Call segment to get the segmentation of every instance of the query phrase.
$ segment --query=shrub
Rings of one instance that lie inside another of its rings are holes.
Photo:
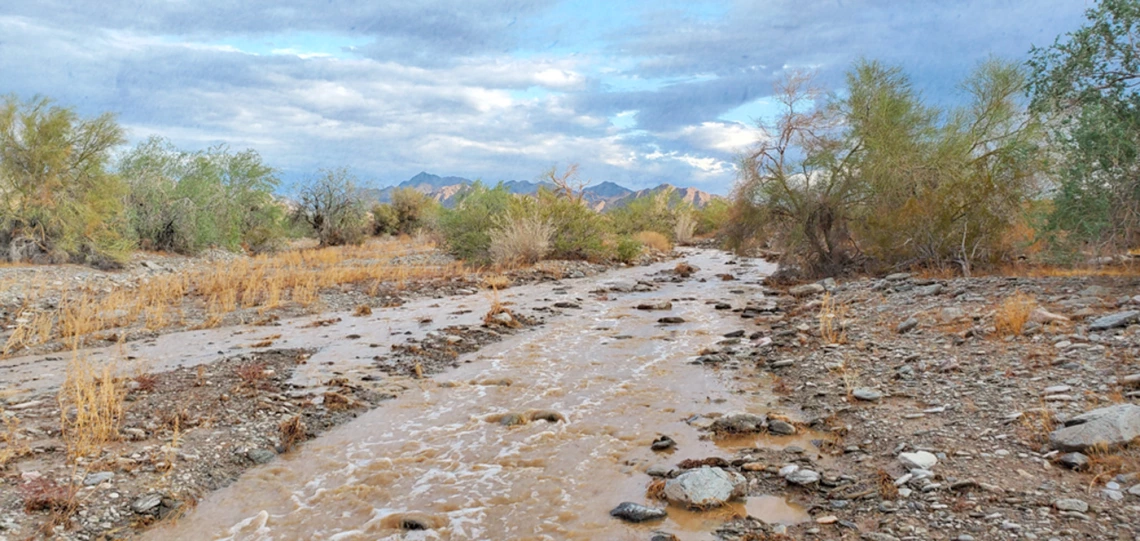
[[[524,215],[511,218],[505,218],[499,226],[490,232],[490,257],[497,264],[532,264],[540,260],[548,254],[551,248],[551,238],[555,232],[550,222],[536,215]]]
[[[678,209],[688,210],[687,206],[680,205],[679,199],[674,192],[674,188],[670,187],[668,189],[632,200],[622,207],[612,210],[608,215],[618,234],[631,235],[644,231],[654,231],[670,238],[674,235],[678,213]]]
[[[697,223],[696,218],[692,211],[683,211],[677,213],[674,225],[673,237],[678,244],[687,244],[692,242]]]
[[[396,229],[399,234],[412,234],[425,226],[427,222],[438,210],[438,204],[427,195],[409,187],[394,190],[391,195],[391,207],[396,216]]]
[[[376,236],[387,235],[392,235],[399,232],[399,217],[395,208],[390,204],[376,204],[371,208],[372,220],[372,234]]]
[[[368,225],[368,212],[357,194],[355,177],[345,168],[321,170],[318,176],[309,179],[300,190],[300,201],[296,214],[296,218],[308,224],[316,235],[321,246],[332,246],[363,243]]]
[[[540,189],[533,198],[520,198],[520,200],[536,206],[536,213],[551,224],[553,228],[551,258],[558,259],[577,260],[581,259],[595,261],[608,259],[612,254],[606,243],[610,228],[603,216],[591,209],[579,198],[566,197],[563,193]]]
[[[448,252],[461,259],[483,262],[490,261],[491,230],[498,225],[496,221],[497,217],[507,215],[512,197],[506,187],[501,184],[491,188],[478,181],[467,188],[459,197],[455,208],[442,210],[439,219],[439,227]]]
[[[253,149],[234,153],[222,144],[199,152],[180,151],[163,138],[151,137],[120,159],[119,171],[130,187],[128,206],[131,224],[141,246],[145,248],[193,254],[211,246],[234,250],[244,247],[256,252],[267,251],[279,247],[284,235],[284,208],[275,199],[273,193],[279,183],[272,168],[263,164],[259,155]]]
[[[662,252],[668,252],[672,250],[672,244],[666,236],[656,231],[643,231],[636,234],[633,238],[638,242],[655,250]]]
[[[731,205],[728,200],[721,198],[717,198],[710,201],[703,207],[696,211],[696,226],[694,230],[694,234],[700,236],[705,236],[719,233],[728,221],[731,211]]]
[[[615,258],[619,261],[625,263],[632,263],[641,255],[643,247],[642,243],[628,236],[623,236],[618,239],[615,249]]]
[[[107,170],[112,150],[124,141],[123,131],[109,113],[90,119],[81,118],[71,109],[54,105],[47,98],[37,98],[24,102],[9,96],[0,101],[0,243],[7,259],[41,262],[79,261],[94,264],[115,264],[124,260],[133,244],[126,235],[126,221],[121,202],[126,193],[125,185]]]

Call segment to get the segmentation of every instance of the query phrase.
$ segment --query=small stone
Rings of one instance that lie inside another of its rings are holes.
[[[1087,503],[1081,500],[1072,498],[1062,498],[1064,499],[1059,499],[1053,502],[1053,507],[1060,511],[1074,511],[1083,513],[1088,511],[1089,507]]]
[[[652,508],[631,502],[623,502],[610,511],[610,515],[631,522],[640,522],[661,519],[667,516],[667,512],[664,509]]]
[[[92,473],[86,476],[83,482],[85,486],[95,486],[110,480],[114,477],[114,472],[98,472],[96,473]]]
[[[1094,332],[1108,330],[1115,328],[1128,326],[1140,319],[1140,311],[1131,310],[1115,313],[1100,317],[1089,324],[1089,330]]]
[[[838,517],[831,515],[819,517],[816,520],[817,523],[822,524],[832,524],[838,522]]]
[[[865,401],[876,401],[881,399],[883,395],[881,392],[873,389],[860,387],[855,389],[851,394],[857,399]]]
[[[277,455],[274,451],[266,449],[253,449],[246,453],[248,458],[256,464],[265,464],[273,460]]]
[[[790,483],[798,485],[810,485],[818,482],[821,478],[820,474],[814,471],[805,469],[800,469],[785,476],[785,480]]]
[[[783,435],[794,435],[797,431],[794,425],[785,421],[779,420],[774,420],[769,423],[768,429],[772,434]]]
[[[1046,395],[1051,395],[1055,394],[1066,393],[1072,390],[1072,387],[1068,385],[1056,385],[1045,388],[1042,393]]]
[[[653,465],[646,470],[646,474],[652,477],[668,477],[672,471],[672,467],[665,465]]]
[[[911,469],[929,470],[937,464],[938,460],[934,454],[924,451],[918,451],[911,453],[900,453],[898,457],[901,463],[905,466]]]
[[[937,295],[943,291],[944,287],[940,284],[930,284],[932,285],[916,288],[914,291],[916,295],[921,297],[932,296]]]
[[[655,451],[661,451],[671,449],[677,446],[675,441],[668,436],[662,435],[653,441],[650,448]]]
[[[651,534],[650,541],[680,541],[677,536],[667,532],[656,531]]]
[[[909,273],[894,273],[887,275],[884,279],[887,281],[896,282],[906,280],[913,276]]]
[[[1139,497],[1140,497],[1140,484],[1137,484],[1129,488],[1127,492],[1132,495]]]
[[[1080,452],[1072,452],[1059,456],[1058,461],[1059,463],[1067,468],[1075,470],[1084,470],[1088,465],[1089,461],[1089,457]]]
[[[131,508],[137,513],[142,514],[151,510],[160,505],[162,498],[161,494],[151,493],[143,496],[136,500],[131,504]]]
[[[900,334],[906,333],[914,329],[918,326],[919,321],[915,317],[911,317],[906,320],[898,324],[896,328],[896,332]]]
[[[795,297],[804,297],[824,293],[826,289],[822,284],[816,283],[811,283],[793,287],[788,290],[789,294]]]
[[[668,316],[670,317],[665,317],[658,319],[658,323],[663,324],[678,324],[686,322],[683,318],[675,316]]]

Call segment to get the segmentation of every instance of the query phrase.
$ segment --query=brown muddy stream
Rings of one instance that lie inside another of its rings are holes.
[[[637,279],[674,264],[628,269],[597,279],[570,281],[567,295],[515,300],[522,308],[576,297],[582,307],[461,359],[472,361],[433,379],[417,382],[419,386],[269,464],[252,470],[230,486],[203,499],[195,510],[175,524],[148,532],[145,539],[324,540],[420,539],[465,540],[647,539],[652,530],[670,531],[685,540],[712,539],[712,529],[734,514],[750,514],[766,521],[792,523],[806,518],[802,510],[775,496],[757,497],[722,510],[699,513],[670,508],[667,520],[633,526],[607,515],[622,500],[646,503],[647,467],[657,464],[671,465],[684,459],[731,455],[733,448],[699,439],[702,433],[684,421],[694,416],[739,411],[765,412],[771,397],[761,389],[734,389],[718,372],[690,364],[700,350],[722,339],[723,333],[746,328],[736,313],[715,310],[708,301],[727,301],[737,307],[760,294],[758,280],[772,268],[759,260],[745,265],[725,265],[729,255],[695,250],[686,259],[701,270],[682,284],[666,283],[653,292],[615,294],[604,300],[587,292],[608,281]],[[555,411],[565,422],[536,421],[511,427],[493,421],[504,414]],[[651,441],[664,433],[678,442],[677,451],[665,455],[650,450]],[[672,311],[638,311],[637,304],[672,300]],[[751,440],[740,445],[788,445],[798,440]],[[666,315],[683,317],[686,323],[660,326],[656,320]],[[737,281],[721,282],[714,274],[735,273]]]

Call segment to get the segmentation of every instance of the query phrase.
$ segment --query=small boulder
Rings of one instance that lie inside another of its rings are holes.
[[[743,496],[747,487],[747,481],[742,475],[719,468],[704,466],[700,468],[687,471],[672,479],[666,481],[664,492],[666,498],[672,502],[692,508],[704,509],[718,507],[729,501]]]
[[[1108,330],[1120,327],[1124,327],[1136,322],[1140,317],[1140,311],[1132,310],[1115,313],[1103,316],[1093,321],[1089,326],[1089,330],[1094,332]]]
[[[1085,502],[1081,500],[1072,498],[1062,498],[1064,499],[1059,499],[1053,502],[1053,507],[1060,511],[1073,511],[1083,513],[1087,512],[1090,506]]]
[[[914,329],[918,326],[919,321],[915,317],[911,317],[906,320],[898,324],[896,328],[896,332],[900,334],[904,334]]]
[[[1063,427],[1052,432],[1049,437],[1051,446],[1059,451],[1083,451],[1091,447],[1112,448],[1127,444],[1140,436],[1140,406],[1132,404],[1119,404],[1086,412],[1068,420]]]
[[[137,499],[131,504],[131,508],[137,513],[142,514],[146,513],[159,506],[162,501],[162,495],[155,493],[149,493]]]
[[[712,423],[710,427],[712,431],[720,433],[746,433],[759,432],[765,429],[767,425],[767,420],[766,416],[747,413],[737,413],[722,416],[718,418]]]
[[[901,463],[909,469],[913,469],[930,470],[937,464],[938,460],[934,454],[924,451],[918,451],[911,453],[900,453],[898,457]]]
[[[877,401],[884,397],[882,393],[873,389],[860,387],[853,390],[852,394],[856,399],[864,401]]]
[[[610,515],[630,522],[638,523],[653,520],[661,519],[667,516],[667,512],[663,509],[653,508],[631,502],[623,502],[610,511]]]
[[[773,434],[780,435],[794,435],[797,431],[794,425],[782,420],[772,420],[768,426],[768,431]]]
[[[1069,469],[1076,470],[1084,470],[1089,465],[1089,457],[1080,452],[1072,452],[1061,455],[1058,459],[1058,462],[1063,466]]]
[[[813,295],[817,295],[825,292],[825,288],[822,284],[816,283],[812,283],[810,284],[806,284],[793,287],[788,290],[789,294],[795,297],[805,297]]]
[[[798,469],[785,476],[785,480],[789,483],[804,486],[813,484],[818,482],[821,478],[820,474],[812,470],[804,469]]]

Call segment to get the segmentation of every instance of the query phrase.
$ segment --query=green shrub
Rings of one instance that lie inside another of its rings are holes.
[[[490,244],[489,251],[492,261],[500,265],[533,264],[545,257],[550,251],[554,229],[550,222],[534,213],[514,216],[503,216],[498,226],[490,231]]]
[[[619,261],[625,263],[633,263],[641,254],[644,246],[638,241],[628,236],[621,236],[617,241],[615,249],[615,258]]]
[[[393,235],[398,233],[400,223],[398,214],[395,208],[390,204],[381,203],[373,206],[371,210],[372,218],[372,233],[374,236]]]
[[[397,217],[397,233],[412,234],[426,225],[438,212],[439,204],[427,195],[412,188],[401,188],[393,191],[391,195],[391,205]]]
[[[700,236],[705,236],[718,234],[728,221],[731,211],[731,204],[728,200],[721,198],[717,198],[710,201],[703,207],[696,211],[696,226],[693,234]]]
[[[631,235],[645,231],[655,231],[673,240],[676,231],[677,219],[680,212],[689,210],[688,205],[682,205],[671,186],[666,190],[632,200],[622,207],[612,210],[608,215],[617,233],[623,235]]]
[[[125,259],[133,245],[127,234],[128,229],[121,201],[126,194],[125,184],[107,169],[113,148],[124,142],[123,132],[110,113],[87,119],[79,117],[72,109],[54,105],[45,97],[22,102],[11,96],[0,101],[0,243],[6,259],[43,262],[68,260],[97,264],[115,264]]]
[[[152,137],[129,152],[120,160],[119,171],[130,187],[128,206],[131,224],[141,246],[145,248],[193,254],[209,247],[219,247],[231,250],[246,248],[257,253],[279,247],[284,237],[284,207],[276,201],[273,192],[279,184],[273,169],[263,164],[259,155],[253,149],[235,153],[220,145],[198,152],[181,151],[162,138]]]
[[[299,205],[295,213],[295,219],[308,224],[322,246],[333,246],[363,243],[369,228],[369,212],[357,193],[355,177],[345,168],[337,169],[322,169],[317,176],[307,180],[301,188],[299,198]]]
[[[537,214],[552,225],[554,230],[549,258],[555,259],[600,261],[610,258],[612,254],[606,243],[611,228],[602,215],[589,208],[579,200],[541,188],[533,198],[521,198],[535,205]]]
[[[453,209],[444,209],[439,215],[439,228],[448,252],[461,259],[479,262],[489,262],[491,241],[490,231],[497,226],[497,217],[507,216],[513,197],[501,182],[493,188],[489,188],[481,182],[477,181],[463,191]]]

